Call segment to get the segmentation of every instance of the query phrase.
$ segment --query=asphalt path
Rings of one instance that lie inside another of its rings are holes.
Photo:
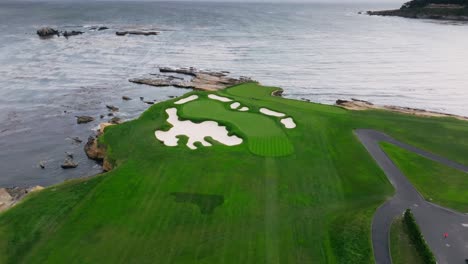
[[[367,150],[384,172],[396,190],[395,195],[376,210],[372,224],[372,240],[374,252],[374,256],[377,264],[392,264],[389,248],[389,237],[391,225],[395,217],[403,214],[406,209],[411,209],[422,232],[427,242],[440,264],[466,264],[465,260],[468,259],[468,215],[464,214],[427,202],[412,185],[399,169],[379,146],[379,142],[388,142],[432,160],[448,166],[468,173],[468,167],[396,140],[385,134],[374,130],[363,129],[359,129],[354,132]],[[444,239],[444,233],[448,233],[448,237]]]

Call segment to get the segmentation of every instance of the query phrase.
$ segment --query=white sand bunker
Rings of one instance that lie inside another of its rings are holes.
[[[284,128],[291,129],[292,129],[296,127],[296,125],[294,121],[291,117],[289,117],[287,118],[281,119],[281,123],[286,127]]]
[[[199,98],[198,97],[197,95],[191,95],[191,96],[181,99],[175,102],[175,104],[179,105],[184,104],[188,102],[193,101]]]
[[[249,108],[247,107],[243,107],[238,110],[242,112],[249,111]]]
[[[278,112],[265,108],[261,108],[260,111],[262,114],[270,116],[278,117],[282,117],[287,116],[283,113]]]
[[[231,104],[230,107],[232,109],[237,109],[240,105],[240,103],[239,102],[235,102]]]
[[[231,146],[242,144],[243,140],[235,135],[229,136],[227,128],[218,124],[216,121],[205,121],[199,124],[193,122],[189,120],[184,121],[180,121],[178,117],[176,108],[171,108],[166,110],[166,112],[169,116],[167,120],[173,127],[167,131],[156,131],[155,134],[156,138],[161,141],[167,146],[178,146],[178,140],[177,136],[187,136],[188,138],[187,147],[193,150],[198,149],[193,143],[199,142],[206,147],[213,146],[205,140],[206,137],[210,137],[224,145]]]
[[[216,100],[223,102],[230,102],[233,101],[229,98],[220,96],[214,94],[210,94],[207,96],[211,99]]]

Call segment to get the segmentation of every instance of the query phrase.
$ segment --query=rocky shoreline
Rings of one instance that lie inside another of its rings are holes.
[[[443,13],[439,13],[432,10],[428,11],[425,9],[395,9],[393,10],[371,11],[367,11],[366,14],[373,16],[394,16],[407,18],[418,19],[428,19],[439,20],[460,21],[468,21],[468,15],[460,15]]]
[[[370,102],[362,100],[352,98],[351,100],[342,100],[340,99],[336,101],[335,105],[350,110],[360,111],[365,110],[383,110],[400,113],[419,116],[424,117],[447,117],[454,118],[459,120],[468,121],[468,117],[457,115],[438,112],[434,111],[430,111],[422,109],[413,108],[388,105],[376,105]]]
[[[188,68],[181,68],[159,67],[160,74],[154,74],[149,78],[130,79],[129,81],[135,83],[159,87],[168,86],[172,86],[180,88],[209,91],[217,91],[235,85],[247,82],[257,82],[248,77],[233,78],[228,76],[229,72],[203,71],[192,67]],[[413,108],[384,105],[384,106],[375,105],[367,101],[355,99],[349,100],[337,100],[335,105],[350,110],[382,110],[427,117],[449,117],[461,120],[468,121],[468,117],[436,112]],[[102,171],[106,172],[110,171],[114,168],[115,164],[109,160],[106,154],[106,146],[100,143],[99,139],[103,134],[106,127],[121,123],[120,119],[115,121],[110,120],[106,123],[101,123],[95,134],[90,136],[84,147],[84,151],[88,158],[95,161],[102,166]],[[24,188],[19,187],[7,188],[0,188],[0,212],[12,207],[19,202],[30,193],[42,190],[45,187],[39,186]],[[63,169],[74,168],[79,164],[73,162],[73,154],[67,153],[67,157],[62,165]],[[77,116],[77,124],[95,121],[94,117],[82,116]],[[106,107],[111,113],[119,111],[119,108],[111,105],[106,105]],[[279,89],[272,92],[272,96],[282,96],[283,90]],[[133,100],[129,97],[123,95],[122,100],[126,101]],[[45,169],[45,163],[39,162],[40,168]],[[191,77],[188,79],[180,76],[180,75],[187,77]],[[79,142],[81,143],[81,139],[75,138]]]
[[[40,191],[44,189],[44,187],[40,186],[33,186],[35,187],[23,188],[18,187],[8,188],[0,188],[0,212],[7,210],[7,209],[12,207],[18,203],[20,201],[27,195],[34,192]]]
[[[215,91],[227,88],[228,87],[248,82],[256,82],[248,77],[242,76],[238,78],[229,77],[227,72],[203,71],[192,67],[188,68],[182,68],[160,67],[158,71],[162,74],[154,74],[151,77],[135,78],[129,80],[130,82],[138,84],[144,84],[157,87],[162,87],[173,86],[178,88],[211,91]],[[187,80],[179,75],[189,76],[192,79]]]

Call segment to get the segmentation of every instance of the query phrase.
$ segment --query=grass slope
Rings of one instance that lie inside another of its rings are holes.
[[[176,99],[156,104],[143,114],[139,119],[106,129],[102,142],[108,145],[108,154],[117,166],[115,170],[97,178],[63,184],[34,195],[8,212],[0,215],[0,262],[7,263],[278,263],[373,263],[370,227],[374,210],[394,192],[385,176],[353,134],[354,128],[373,128],[386,132],[400,140],[468,164],[468,124],[457,120],[420,118],[379,111],[354,112],[331,106],[302,102],[269,96],[277,88],[260,86],[252,83],[233,87],[217,93],[222,96],[227,96],[250,108],[250,114],[242,114],[214,101],[207,101],[205,92],[193,92],[204,98],[179,107],[173,103]],[[183,137],[178,147],[166,147],[154,137],[154,130],[170,128],[165,110],[170,107],[178,107],[181,117],[200,121],[206,118],[215,119],[228,126],[231,132],[241,135],[247,141],[239,146],[229,147],[219,144],[193,151],[184,146],[187,139]],[[281,126],[278,119],[257,114],[261,106],[282,112],[294,118],[298,128],[289,130]],[[251,146],[251,141],[271,135],[291,145],[291,149],[274,148],[258,150]]]
[[[391,158],[395,164],[399,167],[417,189],[427,200],[459,211],[464,213],[468,213],[468,174],[462,171],[457,170],[438,163],[388,143],[382,143],[381,145],[385,151]]]
[[[411,240],[408,234],[407,226],[403,222],[402,218],[400,217],[395,219],[392,225],[390,233],[390,245],[392,260],[392,264],[405,264],[409,263],[414,264],[424,264],[424,261],[418,253],[417,249]]]

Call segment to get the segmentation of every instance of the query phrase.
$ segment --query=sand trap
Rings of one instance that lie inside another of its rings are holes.
[[[284,117],[285,115],[286,114],[282,113],[270,110],[270,109],[265,108],[261,108],[260,111],[261,113],[269,116],[280,117]]]
[[[191,96],[181,99],[175,102],[175,104],[179,105],[184,104],[188,102],[193,101],[199,98],[198,97],[197,95],[191,95]]]
[[[281,123],[288,129],[292,129],[296,127],[296,125],[292,118],[290,117],[282,119],[281,118]]]
[[[238,102],[234,102],[236,103],[232,103],[230,106],[231,109],[237,109],[240,105],[240,103]]]
[[[247,107],[243,107],[238,110],[242,112],[249,111],[249,108]]]
[[[167,146],[178,146],[178,140],[177,136],[183,135],[188,137],[187,147],[193,150],[198,148],[193,144],[196,142],[200,142],[203,146],[208,147],[212,145],[204,139],[208,136],[224,145],[232,146],[241,144],[243,140],[235,135],[229,136],[227,128],[218,124],[216,121],[205,121],[199,124],[193,122],[189,120],[184,121],[180,121],[178,117],[176,108],[171,108],[166,110],[166,112],[169,116],[166,121],[174,126],[168,131],[156,131],[155,134],[156,138],[161,141]]]
[[[211,99],[216,100],[223,102],[231,102],[232,100],[226,97],[219,96],[214,94],[210,94],[207,96]]]

